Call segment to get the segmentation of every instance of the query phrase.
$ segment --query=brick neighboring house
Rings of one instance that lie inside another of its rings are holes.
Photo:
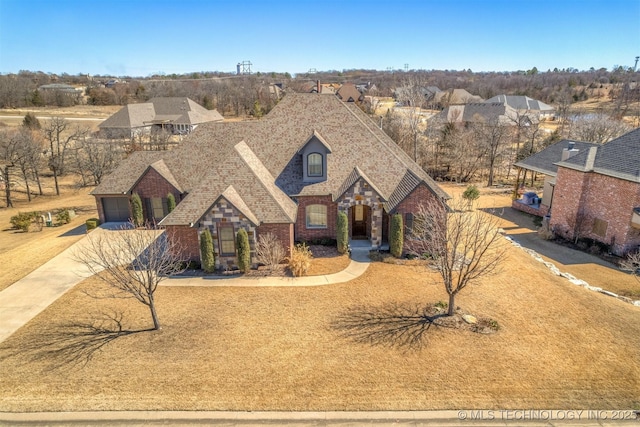
[[[581,150],[575,143],[572,154],[555,163],[557,170],[555,177],[555,184],[549,204],[550,208],[550,226],[554,232],[568,239],[577,237],[594,239],[610,246],[612,252],[617,255],[623,255],[640,247],[640,128],[602,145],[593,144],[585,145]]]
[[[130,196],[136,192],[143,198],[144,217],[166,228],[169,237],[180,238],[186,257],[199,260],[199,235],[208,228],[213,237],[218,267],[235,267],[235,233],[243,227],[248,233],[252,250],[261,234],[272,232],[289,249],[296,240],[335,238],[337,213],[341,211],[348,215],[350,239],[367,239],[373,248],[379,248],[387,241],[390,214],[401,213],[410,221],[417,205],[430,198],[447,199],[448,195],[353,103],[342,102],[334,95],[310,94],[287,94],[267,116],[255,121],[203,124],[174,150],[159,152],[135,152],[129,157],[93,191],[101,221],[126,221],[130,216]],[[166,198],[169,193],[174,194],[178,203],[174,211],[167,213]]]
[[[156,97],[144,103],[136,104],[130,104],[122,108],[99,125],[100,133],[104,136],[110,138],[130,138],[140,135],[147,135],[156,130],[165,130],[173,134],[187,134],[193,131],[198,125],[209,122],[223,121],[223,117],[216,110],[208,110],[187,97]]]

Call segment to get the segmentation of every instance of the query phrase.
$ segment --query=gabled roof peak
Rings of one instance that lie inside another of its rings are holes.
[[[301,153],[310,141],[311,142],[314,138],[316,139],[326,148],[328,153],[331,153],[332,151],[331,147],[326,141],[320,134],[317,130],[313,129],[312,133],[305,141],[300,147],[297,152]]]

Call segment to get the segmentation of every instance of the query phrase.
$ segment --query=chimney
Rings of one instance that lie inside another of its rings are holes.
[[[591,147],[589,150],[586,161],[585,166],[585,170],[588,171],[593,171],[597,152],[598,151],[598,147]]]
[[[317,80],[317,93],[320,94],[321,92],[321,85],[320,80]]]
[[[561,159],[561,161],[564,161],[578,154],[579,150],[575,148],[575,142],[569,140],[567,148],[563,149]]]

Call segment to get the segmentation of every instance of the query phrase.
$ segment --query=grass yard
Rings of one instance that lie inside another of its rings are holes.
[[[0,411],[161,410],[396,410],[474,408],[555,408],[640,409],[640,308],[569,284],[519,250],[510,251],[505,265],[514,267],[463,291],[456,302],[467,312],[497,320],[501,330],[491,336],[444,328],[427,329],[422,347],[404,345],[402,340],[384,332],[384,322],[400,320],[392,313],[447,299],[437,277],[419,266],[373,263],[363,276],[346,284],[304,288],[201,288],[163,287],[156,293],[162,331],[127,334],[106,343],[109,335],[95,334],[75,342],[81,345],[57,353],[52,351],[61,345],[48,345],[61,336],[69,343],[70,335],[59,335],[65,324],[89,322],[103,313],[124,311],[124,329],[139,330],[151,325],[146,309],[128,300],[97,300],[83,292],[99,285],[94,278],[82,283],[0,345]],[[338,325],[356,322],[364,312],[380,314],[380,324],[363,324],[360,330],[347,332]],[[72,356],[87,357],[90,337],[95,345],[107,343],[86,364],[68,362]],[[416,328],[404,324],[407,334]]]
[[[69,175],[61,178],[61,196],[55,196],[53,179],[49,177],[42,178],[44,196],[33,196],[33,201],[29,203],[23,188],[13,189],[14,208],[0,207],[0,290],[4,289],[12,284],[49,260],[77,241],[85,235],[84,223],[88,218],[97,217],[97,211],[94,197],[88,194],[94,187],[77,187],[76,182],[77,177]],[[44,214],[51,212],[55,223],[55,216],[52,212],[63,208],[74,209],[77,215],[69,224],[52,227],[44,227],[41,232],[32,231],[25,233],[11,228],[10,218],[20,212],[38,211]]]

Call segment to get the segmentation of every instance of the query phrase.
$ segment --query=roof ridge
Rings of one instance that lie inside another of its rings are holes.
[[[296,217],[290,215],[282,204],[280,199],[285,200],[282,196],[293,205],[295,204],[275,183],[275,179],[257,155],[253,151],[246,142],[243,140],[234,145],[234,149],[242,161],[246,164],[248,168],[256,177],[263,187],[274,199],[281,210],[292,222],[296,222]],[[247,157],[251,157],[255,161],[256,165],[260,170],[256,171],[252,165],[248,161]],[[269,178],[267,181],[263,175],[264,173]]]

